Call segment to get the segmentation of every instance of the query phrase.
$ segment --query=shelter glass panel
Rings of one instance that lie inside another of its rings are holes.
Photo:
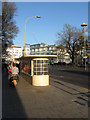
[[[34,60],[34,75],[48,75],[48,60]]]

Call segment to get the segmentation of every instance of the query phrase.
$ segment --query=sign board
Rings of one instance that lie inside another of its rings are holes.
[[[85,58],[87,58],[87,56],[82,57]]]

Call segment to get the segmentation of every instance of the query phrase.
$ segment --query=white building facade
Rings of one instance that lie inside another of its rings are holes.
[[[19,58],[22,57],[23,53],[22,55],[22,49],[23,51],[22,47],[18,46],[16,46],[12,45],[12,46],[7,48],[8,55],[7,60],[10,60],[11,61],[15,59],[15,58]]]
[[[59,62],[68,64],[72,62],[71,61],[69,53],[68,54],[65,48],[63,49],[57,47],[57,61]]]

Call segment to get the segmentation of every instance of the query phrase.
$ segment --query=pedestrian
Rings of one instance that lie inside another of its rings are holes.
[[[24,71],[28,70],[27,69],[27,65],[24,66]]]
[[[13,64],[12,73],[12,77],[14,77],[14,76],[18,78],[18,82],[19,80],[18,75],[19,71],[18,66],[17,68],[15,63]]]
[[[9,74],[12,70],[11,66],[12,65],[8,64],[8,72]]]

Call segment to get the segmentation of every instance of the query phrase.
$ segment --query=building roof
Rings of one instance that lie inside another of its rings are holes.
[[[11,46],[14,48],[21,48],[23,47],[17,46]]]
[[[56,47],[56,44],[52,45],[48,45],[48,47]]]
[[[43,43],[40,43],[29,45],[32,46],[44,44],[45,46],[46,44],[42,42]]]
[[[25,44],[25,46],[30,46],[30,44]]]
[[[35,48],[39,48],[52,47],[56,47],[56,44],[52,45],[50,45],[44,44],[43,42],[40,44],[39,43],[37,44],[30,45],[32,49],[32,46],[35,46]],[[43,45],[45,46],[36,46],[38,45]]]

